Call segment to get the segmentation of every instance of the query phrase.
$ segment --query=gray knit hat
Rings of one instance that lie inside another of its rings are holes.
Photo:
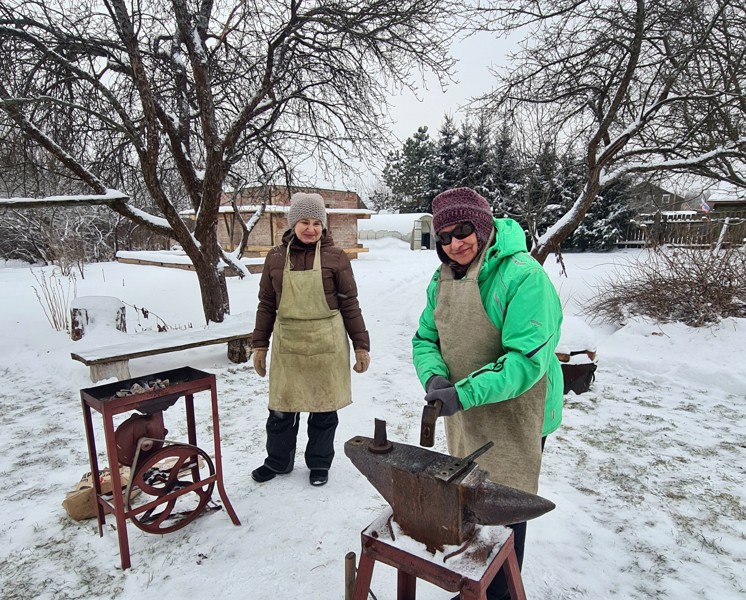
[[[316,193],[310,193],[296,192],[291,196],[290,203],[290,208],[288,214],[288,224],[290,229],[293,229],[297,222],[303,219],[315,219],[321,221],[325,229],[327,226],[327,217],[323,197]]]
[[[439,232],[442,228],[459,223],[469,222],[474,226],[480,245],[484,245],[488,240],[494,226],[493,221],[493,214],[488,201],[471,188],[463,187],[445,191],[437,195],[432,202],[433,228],[435,232]]]

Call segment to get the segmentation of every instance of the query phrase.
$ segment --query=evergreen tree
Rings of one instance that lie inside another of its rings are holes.
[[[492,171],[494,179],[493,198],[493,207],[498,216],[506,215],[511,216],[517,215],[517,206],[514,199],[516,195],[516,187],[520,178],[519,160],[513,144],[512,132],[508,122],[504,121],[496,135],[496,139],[492,151]]]
[[[439,136],[437,146],[437,159],[434,178],[435,186],[431,197],[433,197],[442,191],[458,186],[459,181],[458,176],[458,155],[457,151],[458,145],[457,139],[458,131],[452,116],[446,114],[443,124],[439,130]],[[429,205],[428,210],[432,209]]]
[[[527,189],[528,201],[526,215],[526,221],[530,238],[534,244],[540,235],[554,223],[562,215],[561,192],[562,184],[559,160],[554,145],[544,141],[527,174],[528,191]]]
[[[392,197],[390,203],[402,212],[423,212],[429,208],[431,199],[431,193],[436,153],[435,146],[431,140],[426,125],[418,128],[416,134],[405,141],[402,149],[389,153],[387,161],[382,174],[383,180],[388,187]]]
[[[473,137],[473,170],[471,175],[472,187],[490,202],[495,196],[495,182],[492,157],[493,151],[491,140],[491,130],[485,114],[481,112]]]
[[[591,206],[580,225],[566,240],[563,244],[563,248],[581,250],[608,251],[614,249],[617,241],[621,239],[634,213],[628,203],[632,181],[623,179],[604,189],[603,189]]]
[[[459,129],[456,139],[456,152],[457,162],[456,166],[457,178],[457,186],[474,187],[474,175],[476,160],[473,141],[473,134],[471,125],[465,120]]]

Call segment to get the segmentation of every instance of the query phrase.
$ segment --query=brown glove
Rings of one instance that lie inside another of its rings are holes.
[[[370,364],[370,356],[368,351],[363,349],[355,349],[355,357],[356,361],[354,367],[353,365],[353,370],[358,373],[362,373],[366,372]]]
[[[260,377],[264,377],[266,374],[266,366],[267,348],[258,348],[253,351],[253,365],[256,372]]]

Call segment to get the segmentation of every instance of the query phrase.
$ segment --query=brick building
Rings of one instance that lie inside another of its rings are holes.
[[[331,232],[336,245],[345,250],[352,260],[356,258],[358,253],[367,251],[358,241],[358,219],[367,219],[375,212],[367,209],[357,193],[352,191],[294,187],[277,187],[267,188],[256,187],[243,189],[232,193],[224,193],[218,224],[218,237],[222,247],[231,252],[241,241],[241,230],[239,218],[246,224],[260,207],[262,199],[266,200],[265,211],[250,233],[245,257],[263,257],[271,247],[280,243],[283,234],[288,228],[287,217],[290,196],[297,191],[319,193],[324,199],[327,210],[327,227]],[[236,215],[231,203],[234,198],[240,214]]]

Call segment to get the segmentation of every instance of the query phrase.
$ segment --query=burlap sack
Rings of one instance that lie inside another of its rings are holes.
[[[77,521],[93,518],[97,516],[92,474],[90,472],[85,474],[77,484],[75,490],[67,493],[62,505],[70,517]],[[108,468],[100,470],[101,492],[102,494],[111,496],[112,489],[110,472]],[[120,466],[120,474],[123,494],[129,481],[130,468],[126,466]],[[135,488],[132,492],[132,497],[139,493],[139,489]]]

